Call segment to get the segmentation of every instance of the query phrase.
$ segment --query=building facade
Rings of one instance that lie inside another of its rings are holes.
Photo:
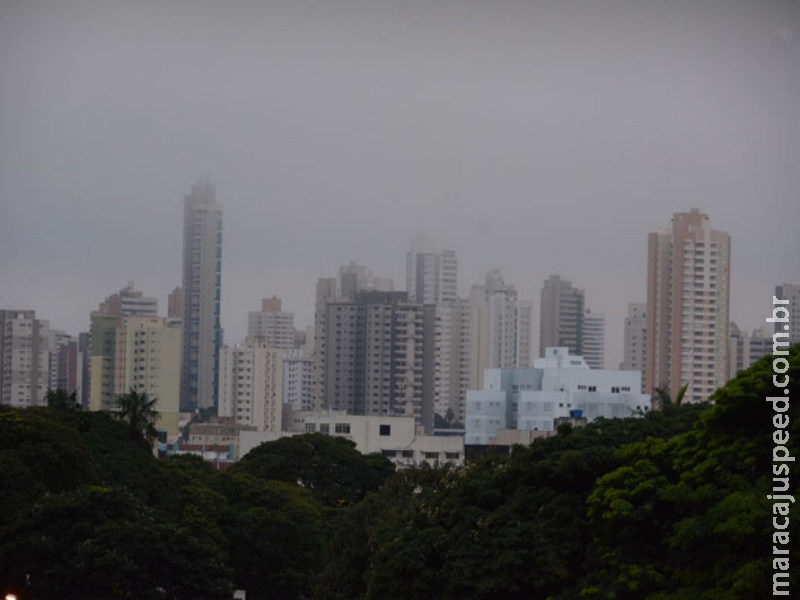
[[[540,335],[539,356],[544,356],[546,347],[567,347],[572,354],[579,355],[583,352],[582,344],[585,309],[585,291],[573,287],[571,281],[563,280],[558,275],[551,275],[545,282],[541,292],[540,317]]]
[[[650,233],[648,240],[647,335],[645,378],[645,391],[651,392],[657,387],[667,387],[674,395],[683,385],[689,384],[684,398],[688,401],[706,401],[714,390],[729,379],[729,357],[730,235],[711,229],[708,216],[695,209],[685,213],[675,213],[669,229]]]
[[[34,310],[12,310],[0,310],[0,404],[18,407],[41,406],[46,404],[45,396],[50,382],[50,355],[49,350],[50,334],[48,321],[37,319]]]
[[[167,432],[169,438],[176,437],[179,433],[180,375],[182,344],[182,331],[180,325],[173,324],[163,317],[130,316],[125,325],[125,378],[124,391],[133,390],[157,399],[156,409],[160,415],[156,427]]]
[[[315,410],[313,377],[314,373],[314,363],[312,357],[307,355],[303,349],[284,350],[283,363],[283,399],[284,405],[288,405],[295,411],[310,411]]]
[[[263,338],[270,347],[287,350],[294,349],[296,332],[294,325],[294,317],[293,313],[282,311],[280,298],[274,297],[262,300],[262,311],[252,311],[248,313],[248,337],[255,338]]]
[[[591,369],[582,357],[570,355],[568,348],[546,348],[544,357],[534,361],[534,367],[530,369],[488,369],[485,376],[484,389],[467,391],[466,445],[490,445],[497,437],[498,431],[512,429],[528,431],[553,431],[559,418],[584,417],[589,422],[599,417],[612,418],[628,417],[642,414],[650,409],[650,395],[640,394],[640,373],[636,371],[618,371]]]
[[[594,369],[605,369],[605,318],[603,314],[595,312],[588,308],[584,312],[582,339],[581,345],[582,349],[582,355],[590,367]]]
[[[219,383],[219,350],[222,343],[222,329],[220,319],[222,240],[222,210],[216,203],[215,188],[206,177],[192,186],[191,193],[184,198],[183,265],[183,353],[181,375],[181,408],[186,411],[217,406]]]
[[[789,345],[800,343],[800,285],[783,283],[775,286],[775,297],[788,303],[780,305],[787,308],[789,312],[789,324],[776,322],[774,325],[774,333],[788,334]]]
[[[624,336],[623,361],[620,365],[620,370],[636,370],[642,373],[641,389],[645,389],[645,375],[646,363],[645,359],[647,332],[646,303],[629,303],[627,315],[624,324]]]
[[[412,240],[411,249],[407,254],[406,282],[409,300],[423,304],[452,303],[458,301],[458,260],[453,250],[437,250],[431,240],[420,234]]]
[[[236,424],[252,426],[259,431],[281,432],[283,410],[283,351],[271,348],[261,338],[248,338],[244,344],[231,347],[223,346],[220,353],[220,392],[219,417],[234,417]]]

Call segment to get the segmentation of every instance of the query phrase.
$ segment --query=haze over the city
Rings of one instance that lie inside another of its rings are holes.
[[[4,0],[0,12],[0,308],[32,308],[53,327],[75,333],[88,329],[90,310],[132,280],[166,312],[166,295],[181,282],[183,198],[202,174],[209,174],[224,212],[222,319],[227,343],[245,337],[248,310],[258,310],[262,297],[279,295],[300,326],[312,323],[315,279],[352,260],[405,288],[405,257],[411,238],[420,231],[458,254],[461,294],[495,267],[534,305],[534,325],[538,327],[539,290],[549,274],[558,274],[586,291],[587,306],[606,315],[607,365],[615,368],[621,357],[622,323],[628,301],[645,301],[647,233],[667,226],[673,213],[697,207],[709,215],[712,227],[731,234],[731,318],[747,331],[763,323],[776,282],[800,282],[800,108],[800,7],[793,1],[631,2],[447,2],[38,2]]]

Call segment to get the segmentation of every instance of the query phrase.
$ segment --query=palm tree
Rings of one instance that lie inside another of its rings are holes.
[[[132,438],[143,440],[151,446],[158,434],[155,424],[159,418],[159,414],[155,409],[157,398],[149,398],[146,392],[138,393],[132,387],[127,393],[120,395],[115,399],[119,411],[114,415],[120,420],[128,423],[129,431]]]
[[[651,400],[653,410],[662,410],[674,406],[680,406],[682,403],[686,392],[691,382],[686,382],[679,390],[675,398],[673,400],[668,386],[664,385],[654,388]]]

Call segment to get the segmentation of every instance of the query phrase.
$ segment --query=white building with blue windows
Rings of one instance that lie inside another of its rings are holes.
[[[650,395],[641,393],[641,375],[639,371],[624,371],[591,369],[582,356],[571,356],[565,347],[547,347],[543,358],[536,359],[532,369],[486,369],[484,377],[484,390],[468,390],[466,400],[466,428],[465,445],[489,445],[496,437],[499,430],[512,429],[547,432],[555,430],[554,419],[576,415],[583,416],[590,422],[599,417],[612,418],[630,417],[648,411],[650,407]]]

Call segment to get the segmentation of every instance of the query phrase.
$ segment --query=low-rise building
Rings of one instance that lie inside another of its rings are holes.
[[[646,412],[650,407],[650,396],[640,393],[641,375],[639,371],[616,371],[590,368],[583,357],[570,355],[567,347],[547,347],[543,358],[535,360],[533,369],[487,369],[484,376],[484,389],[467,391],[467,412],[465,444],[470,445],[491,445],[501,430],[554,431],[557,426],[556,419],[575,416],[577,410],[589,422],[599,417],[612,418],[627,417]]]
[[[374,416],[349,414],[345,411],[318,411],[294,414],[295,431],[283,431],[280,435],[269,432],[242,432],[240,436],[240,455],[242,456],[263,442],[273,441],[277,438],[305,433],[318,433],[343,437],[355,442],[357,450],[365,454],[379,453],[390,459],[398,466],[409,466],[422,464],[449,463],[461,466],[464,462],[464,436],[440,435],[425,435],[412,416]]]

